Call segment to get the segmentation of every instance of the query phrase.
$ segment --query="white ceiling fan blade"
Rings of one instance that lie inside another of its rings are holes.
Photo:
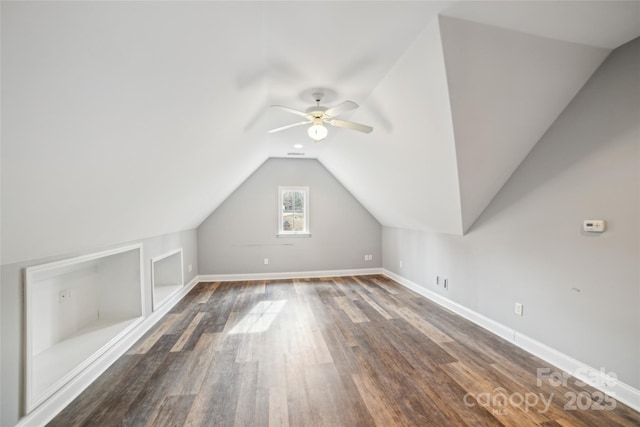
[[[272,107],[277,107],[282,109],[286,111],[300,116],[305,117],[305,118],[309,116],[306,112],[299,111],[285,106],[279,105],[272,105]]]
[[[347,100],[325,111],[325,114],[328,116],[333,117],[338,115],[358,108],[358,104],[352,101]]]
[[[284,126],[267,131],[267,133],[273,133],[277,132],[294,127],[306,124],[308,124],[313,123],[310,121],[303,121],[305,122],[300,122]]]
[[[370,126],[369,126],[353,122],[342,120],[332,119],[327,122],[334,126],[339,127],[346,128],[366,133],[369,133],[374,129]]]

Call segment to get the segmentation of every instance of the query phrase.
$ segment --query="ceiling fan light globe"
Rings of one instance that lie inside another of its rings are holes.
[[[327,128],[325,126],[317,124],[313,124],[315,125],[310,126],[308,130],[308,134],[313,140],[317,142],[322,140],[327,137],[328,132]]]

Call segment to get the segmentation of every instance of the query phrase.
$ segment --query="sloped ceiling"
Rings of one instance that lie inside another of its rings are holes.
[[[429,228],[449,233],[461,233],[461,209],[453,127],[445,66],[438,22],[436,18],[430,22],[352,118],[357,121],[377,126],[372,134],[342,133],[336,135],[336,140],[323,143],[319,159],[360,201],[382,224],[414,229]]]
[[[287,156],[293,150],[318,159],[385,225],[460,234],[466,231],[524,157],[612,48],[640,35],[638,2],[61,2],[2,2],[2,264],[96,247],[196,227],[269,156]],[[328,106],[350,98],[362,107],[344,118],[374,125],[374,133],[367,135],[331,128],[329,137],[320,144],[310,143],[303,127],[267,136],[266,129],[296,121],[296,117],[266,107],[278,103],[302,110],[311,104],[310,92],[324,87]]]
[[[556,118],[609,53],[608,49],[595,47],[536,36],[444,16],[439,19],[442,37],[454,129],[460,191],[463,231],[467,230]]]

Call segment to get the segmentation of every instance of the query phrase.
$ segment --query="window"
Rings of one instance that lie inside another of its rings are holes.
[[[309,192],[308,187],[279,187],[279,208],[278,217],[279,225],[278,234],[288,236],[296,235],[301,236],[309,236],[309,217],[308,206]]]

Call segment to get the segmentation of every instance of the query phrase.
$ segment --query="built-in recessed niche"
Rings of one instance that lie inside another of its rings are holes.
[[[30,412],[62,387],[134,328],[143,319],[142,302],[143,283],[142,278],[142,245],[134,245],[121,248],[27,268],[25,272],[26,373],[26,411]]]
[[[184,286],[183,273],[183,250],[181,248],[152,259],[151,263],[153,298],[153,310],[155,311],[173,295],[179,291]]]

